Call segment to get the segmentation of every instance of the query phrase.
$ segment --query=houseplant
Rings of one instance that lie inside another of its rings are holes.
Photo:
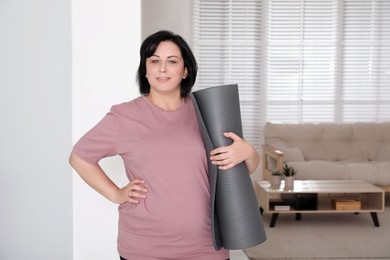
[[[276,170],[277,171],[272,172],[271,177],[271,185],[277,187],[279,187],[281,183],[282,173],[280,171]]]
[[[288,187],[293,187],[294,185],[294,176],[295,176],[297,171],[291,166],[287,165],[289,164],[284,164],[282,172],[283,176],[284,174],[285,186]]]

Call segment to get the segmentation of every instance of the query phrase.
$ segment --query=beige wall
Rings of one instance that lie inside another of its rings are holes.
[[[146,38],[149,35],[159,30],[164,29],[169,30],[181,35],[190,45],[192,42],[192,21],[191,17],[192,11],[192,0],[142,0],[141,7],[141,17],[142,29],[141,33],[142,39]]]

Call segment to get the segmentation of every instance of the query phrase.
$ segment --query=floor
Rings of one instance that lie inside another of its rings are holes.
[[[249,260],[249,259],[242,250],[230,250],[230,260]],[[333,260],[362,260],[361,258],[357,259],[350,258],[346,259],[340,258],[335,259]],[[382,258],[370,258],[370,260],[385,260]],[[316,260],[320,260],[322,259],[318,259]],[[326,260],[328,259],[324,259],[322,260]]]
[[[243,251],[244,250],[231,250],[230,253],[230,259],[233,260],[249,260],[251,259],[247,257]],[[390,205],[390,192],[386,192],[385,195],[385,203],[386,207]],[[332,258],[332,260],[363,260],[363,258],[356,258],[348,257],[350,258],[345,258],[339,257],[341,258]],[[390,260],[390,258],[385,257],[379,258],[372,258],[374,257],[368,259],[373,260],[381,260],[388,259]],[[328,258],[316,258],[316,260],[331,260]]]

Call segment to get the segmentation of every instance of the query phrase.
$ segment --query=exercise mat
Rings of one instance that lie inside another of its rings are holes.
[[[210,152],[214,149],[218,147],[230,145],[233,141],[222,134],[225,132],[232,132],[243,138],[242,129],[238,85],[233,84],[214,87],[192,92],[192,98],[200,128],[202,136],[206,149],[208,161],[211,201],[211,216],[213,244],[216,249],[224,248],[232,250],[248,248],[260,244],[266,240],[266,236],[264,228],[252,182],[245,163],[243,162],[228,170],[221,170],[216,166],[211,164],[209,157]]]

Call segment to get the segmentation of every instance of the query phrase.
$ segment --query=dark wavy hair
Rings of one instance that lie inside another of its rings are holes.
[[[141,95],[144,95],[150,93],[150,86],[148,81],[146,77],[146,59],[152,56],[155,52],[159,44],[164,41],[170,41],[176,44],[180,50],[182,56],[184,61],[184,67],[187,68],[187,74],[186,78],[181,81],[181,85],[180,89],[181,93],[181,97],[187,97],[190,93],[193,86],[196,80],[197,73],[197,69],[198,69],[196,60],[189,46],[186,42],[181,36],[169,31],[165,30],[161,30],[147,37],[143,42],[140,49],[140,61],[137,73],[137,82],[139,86]]]

